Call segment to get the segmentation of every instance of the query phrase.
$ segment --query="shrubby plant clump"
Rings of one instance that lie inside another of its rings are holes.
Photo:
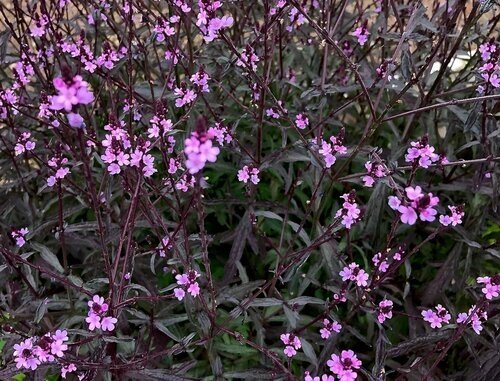
[[[498,192],[500,71],[499,10],[494,1],[332,0],[195,1],[191,0],[18,0],[1,2],[0,59],[2,63],[0,92],[1,292],[0,379],[159,380],[492,380],[500,378],[499,348],[500,236]]]

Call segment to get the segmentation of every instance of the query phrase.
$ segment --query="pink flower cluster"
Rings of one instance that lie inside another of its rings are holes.
[[[26,242],[25,237],[29,232],[28,228],[22,228],[20,229],[14,229],[11,233],[12,238],[14,238],[18,247],[23,247]]]
[[[59,155],[55,156],[48,161],[48,165],[55,171],[55,175],[48,177],[47,181],[47,185],[50,187],[54,186],[57,182],[65,178],[70,172],[69,168],[63,166],[68,163],[68,158],[63,158]]]
[[[106,163],[108,172],[112,175],[119,174],[126,167],[136,167],[140,169],[145,177],[150,177],[157,171],[154,167],[154,157],[147,153],[151,147],[151,142],[142,140],[139,140],[135,149],[132,147],[129,135],[126,129],[124,121],[116,122],[112,119],[109,124],[105,125],[104,128],[107,132],[101,146],[105,147],[105,152],[100,158]]]
[[[356,369],[360,368],[362,364],[355,354],[352,350],[343,350],[339,356],[335,354],[331,354],[331,359],[327,361],[327,365],[330,367],[330,371],[336,375],[337,375],[340,381],[352,381],[357,378],[357,374]]]
[[[343,144],[343,132],[338,136],[330,136],[330,142],[323,140],[321,142],[321,147],[318,152],[323,156],[325,163],[326,168],[330,168],[336,161],[336,157],[333,155],[338,154],[342,155],[347,153],[347,148]]]
[[[246,184],[249,181],[256,185],[258,184],[260,180],[259,175],[260,172],[258,168],[251,166],[246,166],[246,164],[243,168],[238,171],[238,181],[242,182]]]
[[[220,146],[224,146],[224,144],[227,144],[231,143],[233,139],[230,131],[228,127],[222,124],[223,123],[216,122],[214,126],[209,128],[208,130],[208,134],[214,137],[214,138],[218,143]]]
[[[200,294],[200,288],[198,282],[195,280],[201,276],[196,270],[190,270],[186,273],[176,275],[176,280],[178,285],[181,286],[174,289],[174,294],[176,298],[180,301],[184,299],[187,291],[191,296],[196,297]]]
[[[375,266],[376,270],[382,273],[386,273],[390,265],[388,261],[389,261],[389,253],[392,251],[389,248],[385,253],[379,252],[372,257],[372,261]],[[404,250],[400,246],[392,255],[392,263],[398,262],[402,259],[402,254],[404,254]]]
[[[255,53],[253,48],[249,45],[247,45],[247,46],[241,53],[239,58],[236,62],[236,65],[244,68],[245,69],[251,68],[252,71],[256,71],[257,67],[257,62],[259,62],[260,61],[258,57]]]
[[[297,28],[306,23],[307,23],[307,18],[301,13],[300,13],[298,9],[292,6],[289,13],[289,17],[290,25],[286,27],[286,29],[289,33],[293,30],[293,26]],[[317,0],[315,3],[317,4]]]
[[[184,82],[179,85],[181,86],[174,89],[174,94],[175,94],[177,98],[175,101],[175,106],[179,108],[184,106],[185,105],[189,105],[195,101],[197,97],[196,92],[193,90],[188,88],[186,84]]]
[[[11,89],[7,89],[0,92],[0,119],[6,119],[9,112],[15,115],[19,113],[18,109],[19,105],[18,104],[19,98]]]
[[[32,133],[27,132],[23,132],[18,138],[17,143],[15,146],[14,150],[15,156],[17,156],[27,151],[32,151],[35,147],[36,143],[30,140],[31,134]]]
[[[278,105],[277,107],[272,107],[268,109],[266,109],[266,116],[270,117],[274,119],[279,119],[281,114],[286,115],[289,111],[284,107],[284,103],[280,100],[278,102],[277,101]]]
[[[30,62],[30,59],[32,63],[33,61],[31,57],[28,59],[29,55],[22,53],[21,60],[17,62],[13,70],[15,74],[16,78],[16,83],[14,83],[12,87],[15,89],[20,88],[27,85],[35,74],[33,66]]]
[[[284,354],[288,357],[290,358],[297,354],[297,350],[301,348],[301,342],[299,338],[293,334],[291,333],[287,333],[285,334],[281,334],[280,338],[284,345],[285,345]]]
[[[488,317],[486,311],[482,310],[474,305],[469,309],[468,313],[459,313],[456,321],[459,324],[465,324],[468,320],[467,324],[471,326],[475,332],[479,335],[483,329],[482,323],[487,320]]]
[[[321,338],[326,339],[330,337],[333,332],[339,333],[341,330],[342,326],[336,321],[335,320],[331,321],[330,320],[325,318],[323,321],[323,328],[320,329]]]
[[[180,19],[178,15],[174,15],[167,20],[163,18],[159,18],[153,30],[156,34],[156,41],[161,42],[165,41],[166,37],[174,36],[175,32],[175,28],[169,23],[176,24]]]
[[[380,323],[382,323],[387,319],[391,319],[392,317],[393,302],[389,300],[385,299],[380,302],[379,302],[377,310],[377,318]]]
[[[214,135],[209,132],[208,133],[198,132],[193,132],[190,137],[185,140],[185,145],[184,152],[187,158],[186,162],[186,166],[190,173],[193,174],[197,173],[204,168],[207,162],[215,162],[220,151],[219,147],[214,147],[212,142]]]
[[[208,86],[208,82],[210,79],[209,75],[204,71],[202,67],[200,67],[199,71],[194,74],[190,77],[191,82],[197,86],[199,90],[199,91],[207,93],[211,91],[210,90]]]
[[[356,28],[352,35],[357,38],[357,40],[360,46],[363,46],[368,40],[368,36],[371,34],[368,32],[367,25],[367,21],[365,21],[362,25]]]
[[[385,166],[380,163],[374,163],[370,161],[368,161],[364,164],[366,171],[369,173],[362,178],[365,187],[373,187],[376,178],[381,178],[385,176],[386,174],[386,170]]]
[[[104,298],[94,294],[92,301],[91,299],[88,303],[89,309],[86,321],[89,325],[89,330],[92,331],[99,328],[105,331],[114,331],[117,320],[115,317],[107,315],[108,309],[109,308],[108,304],[104,302]]]
[[[363,269],[360,269],[359,265],[353,262],[347,266],[342,269],[339,274],[342,278],[343,281],[351,281],[356,282],[357,286],[361,287],[365,287],[369,284],[367,283],[369,276]]]
[[[124,57],[128,50],[126,47],[121,47],[120,51],[116,51],[112,50],[110,45],[107,41],[103,43],[102,53],[96,59],[94,63],[97,67],[105,68],[106,69],[111,70],[115,67],[115,63]]]
[[[270,9],[269,14],[272,16],[277,15],[275,14],[279,11],[277,10],[284,8],[286,4],[287,6],[287,1],[285,0],[277,0],[276,3],[276,5]]]
[[[305,114],[301,113],[296,116],[295,123],[298,129],[305,129],[308,125],[309,127],[309,120],[307,116]]]
[[[387,78],[388,81],[391,81],[393,77],[391,74],[395,68],[395,66],[392,62],[391,60],[385,60],[380,66],[376,68],[376,71],[377,75],[380,79]]]
[[[43,14],[40,17],[36,12],[34,17],[33,22],[30,26],[30,35],[33,37],[42,37],[46,32],[45,28],[46,26],[49,22],[47,15]]]
[[[155,114],[151,119],[149,123],[150,127],[148,129],[148,138],[155,139],[160,137],[164,137],[168,132],[172,131],[173,127],[173,123],[172,123],[171,119],[167,119],[165,115],[161,114]]]
[[[434,208],[439,202],[439,198],[431,193],[424,194],[420,186],[405,188],[406,199],[402,201],[397,196],[389,196],[389,206],[400,213],[401,222],[410,225],[414,225],[419,217],[421,221],[426,221],[430,222],[434,221],[437,212]]]
[[[34,370],[42,363],[53,362],[56,358],[60,358],[64,356],[64,352],[69,348],[64,342],[68,341],[67,331],[63,330],[58,330],[54,333],[48,333],[39,338],[35,337],[30,337],[18,344],[14,344],[14,360],[18,369],[22,368]]]
[[[499,296],[500,288],[500,274],[498,274],[492,277],[484,276],[486,277],[478,277],[477,279],[477,283],[479,284],[483,284],[484,286],[482,289],[482,293],[485,295],[486,299],[490,300]]]
[[[462,219],[465,215],[463,206],[448,206],[449,209],[451,213],[451,215],[440,215],[439,219],[440,223],[444,226],[448,226],[450,225],[455,226],[461,224],[462,224]]]
[[[70,126],[75,127],[81,127],[83,123],[83,118],[78,113],[74,112],[77,105],[81,104],[85,105],[94,101],[94,95],[89,89],[88,83],[84,81],[82,77],[78,75],[74,76],[76,77],[64,79],[60,77],[54,79],[53,82],[55,88],[58,92],[58,94],[51,97],[51,104],[50,108],[53,110],[60,110],[64,109],[68,113],[67,116]]]
[[[447,163],[447,159],[444,157],[440,158],[440,156],[435,153],[435,148],[429,145],[427,136],[423,136],[420,140],[416,141],[410,143],[411,147],[407,151],[405,158],[406,162],[412,163],[421,167],[422,168],[428,168],[432,164],[439,161],[443,164]]]
[[[483,65],[479,69],[481,76],[487,83],[495,88],[500,88],[500,50],[493,40],[480,45],[479,50],[483,61]],[[479,91],[484,93],[484,87],[482,85]]]
[[[210,42],[217,38],[219,31],[232,26],[234,21],[234,19],[230,16],[215,17],[216,10],[222,7],[222,1],[218,1],[198,0],[199,10],[196,25],[200,28],[205,42]]]
[[[335,215],[336,218],[342,217],[341,222],[343,226],[347,229],[351,229],[352,225],[358,222],[360,218],[361,211],[358,206],[355,199],[355,191],[350,191],[352,192],[342,195],[341,197],[344,201],[342,205],[342,208],[337,211]]]
[[[76,365],[72,363],[70,363],[61,367],[61,377],[64,379],[66,379],[67,374],[75,372],[77,369]],[[78,376],[79,381],[80,380],[82,380],[84,376],[83,374],[82,374]]]
[[[175,187],[177,189],[185,193],[187,191],[195,186],[196,182],[195,177],[188,173],[185,174],[183,174],[181,178],[176,182]]]
[[[451,316],[447,310],[439,303],[435,308],[435,312],[431,309],[422,311],[421,315],[423,316],[423,320],[429,322],[432,328],[441,328],[443,323],[447,324],[450,322]]]
[[[172,245],[170,242],[170,238],[167,236],[163,238],[157,249],[160,256],[161,257],[166,257],[166,251],[170,250],[172,249]]]

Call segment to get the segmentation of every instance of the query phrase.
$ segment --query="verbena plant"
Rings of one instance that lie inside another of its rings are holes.
[[[0,2],[0,54],[1,328],[0,379],[193,380],[492,380],[500,378],[498,319],[500,286],[498,198],[500,53],[498,4],[492,1],[336,0],[224,1],[198,0],[16,0]]]

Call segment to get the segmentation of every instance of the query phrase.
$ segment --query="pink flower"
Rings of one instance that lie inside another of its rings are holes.
[[[417,220],[417,215],[415,211],[412,207],[402,206],[403,205],[399,206],[398,210],[401,214],[400,218],[403,223],[411,225],[415,224]]]
[[[59,340],[65,342],[63,341],[68,341],[67,331],[65,330],[56,330],[56,331],[52,336],[54,340]]]
[[[198,283],[195,282],[190,284],[187,290],[188,292],[189,293],[194,297],[198,296],[200,292],[200,289]]]
[[[84,122],[83,118],[80,114],[76,113],[68,113],[67,116],[68,122],[71,127],[79,128],[82,127],[82,126]]]
[[[52,354],[57,356],[58,357],[62,357],[64,354],[64,350],[65,352],[68,348],[69,347],[65,344],[62,343],[64,342],[60,340],[56,340],[51,343],[51,349],[50,349]]]
[[[89,325],[89,330],[92,331],[101,327],[101,319],[99,315],[94,314],[90,314],[85,320]]]
[[[185,297],[185,291],[181,288],[176,288],[173,290],[176,298],[180,301]]]
[[[117,319],[115,317],[107,316],[103,318],[101,322],[101,327],[103,331],[113,331],[115,328],[115,324],[117,323]]]
[[[392,210],[398,210],[400,205],[401,205],[401,202],[398,197],[394,196],[389,196],[389,201],[388,203]]]

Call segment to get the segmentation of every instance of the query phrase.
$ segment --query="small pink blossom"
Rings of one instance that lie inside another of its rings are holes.
[[[115,324],[117,323],[117,319],[115,317],[107,316],[103,318],[101,322],[101,329],[104,331],[113,331],[115,328]]]
[[[89,326],[89,330],[92,331],[101,327],[101,319],[99,315],[95,314],[91,314],[85,319]]]

